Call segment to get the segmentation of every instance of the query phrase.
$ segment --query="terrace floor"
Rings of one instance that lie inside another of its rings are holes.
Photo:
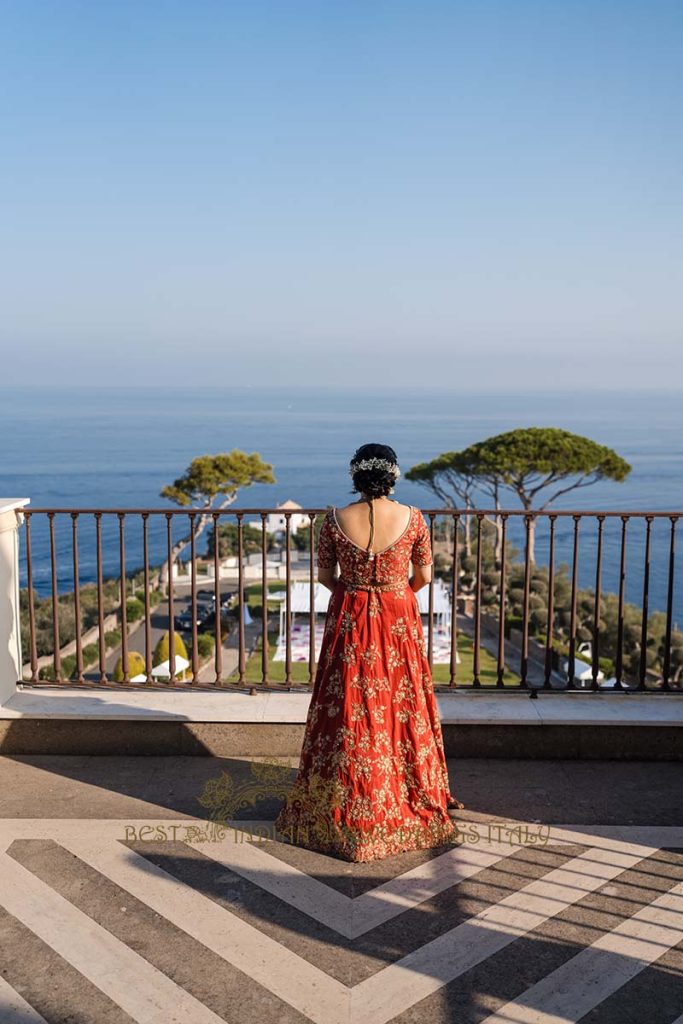
[[[265,1024],[364,1024],[580,1022],[584,1024],[670,1024],[683,1021],[683,764],[670,762],[450,760],[452,790],[465,801],[458,844],[357,865],[290,845],[271,830],[282,796],[264,782],[260,759],[20,755],[0,758],[0,948],[0,1019],[3,1024],[216,1024],[257,1019]],[[204,787],[225,775],[253,801],[221,836],[205,826]],[[527,823],[527,833],[510,831],[516,823]],[[288,759],[292,781],[297,759]]]

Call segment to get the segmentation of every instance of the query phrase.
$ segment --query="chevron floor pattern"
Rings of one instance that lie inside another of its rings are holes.
[[[429,1021],[468,1024],[683,1024],[683,827],[550,826],[546,842],[524,842],[525,834],[461,822],[464,838],[460,844],[384,862],[384,877],[354,876],[348,864],[267,838],[270,822],[236,822],[219,837],[208,837],[200,820],[24,819],[0,820],[0,1024],[238,1024],[251,1019],[268,1024],[415,1024]]]

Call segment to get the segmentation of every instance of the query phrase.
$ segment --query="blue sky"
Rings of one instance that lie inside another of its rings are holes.
[[[0,0],[0,302],[0,346],[11,355],[6,383],[211,384],[452,384],[454,388],[678,387],[681,376],[682,181],[683,9],[679,2],[589,0],[431,2],[277,2]]]

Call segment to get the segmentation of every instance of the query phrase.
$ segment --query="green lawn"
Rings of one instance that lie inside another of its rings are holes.
[[[456,684],[471,684],[473,677],[473,667],[474,645],[472,638],[461,633],[457,637],[457,650],[461,661],[456,667]],[[485,649],[480,646],[480,667],[479,678],[482,684],[488,686],[495,686],[497,679],[497,660]],[[438,684],[448,684],[450,680],[450,666],[446,664],[434,664],[432,671],[433,681]],[[506,666],[504,685],[517,685],[519,681],[519,675],[513,672]],[[424,629],[425,641],[427,641],[427,630],[425,625]]]
[[[249,610],[253,618],[259,616],[262,606],[262,588],[260,583],[255,583],[249,585],[245,588]],[[286,584],[284,580],[281,581],[269,581],[267,585],[268,594],[286,590]],[[277,611],[279,607],[279,601],[269,600],[268,605],[269,611]]]

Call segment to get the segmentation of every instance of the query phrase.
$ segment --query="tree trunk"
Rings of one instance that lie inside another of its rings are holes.
[[[158,589],[163,591],[168,587],[171,576],[171,567],[168,559],[166,559],[160,569],[158,581]],[[172,561],[174,562],[185,549],[191,544],[191,533],[174,544],[172,548]],[[209,515],[202,515],[196,523],[195,536],[195,541],[201,536],[209,522]]]
[[[472,553],[471,526],[471,515],[464,515],[464,551],[465,557],[470,557]],[[470,511],[469,507],[466,511]]]
[[[494,521],[496,536],[494,548],[494,561],[496,568],[501,568],[502,562],[502,544],[503,536],[502,521],[500,515],[497,515]],[[500,505],[499,490],[496,485],[493,493],[494,501],[494,506],[497,512],[500,512]]]
[[[496,568],[501,568],[502,562],[502,522],[500,517],[496,517],[495,523],[496,535],[494,550],[494,559]]]
[[[529,522],[528,538],[529,560],[531,565],[535,565],[535,533],[536,525],[535,518],[530,517]]]

